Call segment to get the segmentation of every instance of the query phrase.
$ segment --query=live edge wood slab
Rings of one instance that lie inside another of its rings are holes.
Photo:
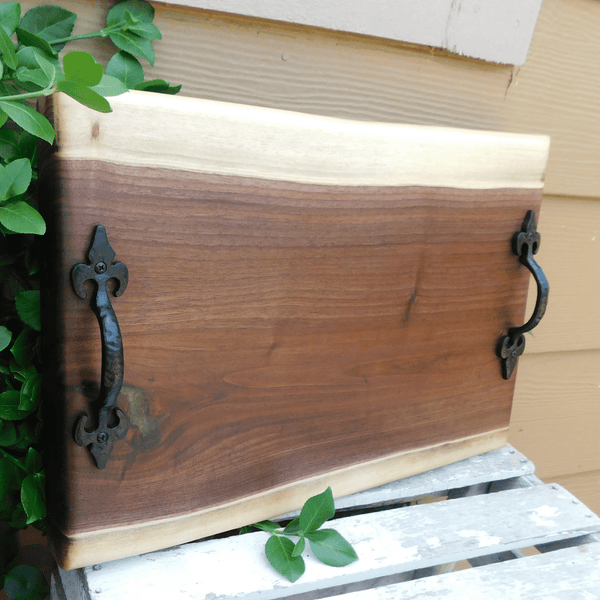
[[[94,113],[59,93],[40,106],[56,127],[56,142],[41,155],[41,205],[48,223],[43,310],[48,498],[51,544],[62,567],[73,568],[175,545],[297,509],[309,497],[331,485],[335,496],[343,496],[505,445],[515,378],[503,380],[496,346],[509,327],[524,324],[529,274],[511,250],[511,240],[531,208],[538,214],[549,142],[546,137],[349,121],[248,106],[137,92],[111,98],[112,114]],[[70,282],[73,266],[86,260],[94,227],[102,223],[117,257],[130,269],[127,292],[112,301],[123,335],[125,370],[118,406],[129,415],[130,427],[126,438],[116,443],[106,469],[98,470],[88,450],[74,443],[74,426],[81,413],[96,414],[102,362],[98,323],[89,303],[76,295]]]

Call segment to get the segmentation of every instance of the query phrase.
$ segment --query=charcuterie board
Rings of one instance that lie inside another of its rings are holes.
[[[534,227],[539,210],[549,143],[547,137],[356,121],[142,92],[131,92],[111,99],[112,114],[96,114],[60,93],[47,99],[41,108],[56,127],[56,144],[40,153],[41,205],[48,224],[42,303],[45,368],[44,395],[50,539],[60,565],[73,568],[175,545],[288,512],[331,484],[335,496],[350,494],[505,445],[521,341],[528,287],[534,268],[525,263],[540,244]],[[541,319],[547,298],[541,295],[530,322]],[[530,242],[523,251],[515,246],[519,231]],[[516,350],[501,350],[507,334]]]

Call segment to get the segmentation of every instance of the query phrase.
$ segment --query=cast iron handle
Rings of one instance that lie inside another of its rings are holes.
[[[502,360],[502,374],[504,379],[509,379],[517,363],[519,356],[523,354],[525,347],[525,333],[529,332],[538,325],[545,313],[547,307],[549,291],[549,285],[546,277],[542,269],[532,257],[539,249],[541,237],[536,228],[535,217],[535,211],[529,210],[522,226],[522,230],[514,235],[512,242],[513,252],[519,256],[519,261],[530,270],[537,284],[537,296],[535,308],[531,317],[523,326],[510,328],[507,335],[501,338],[498,347],[498,353]]]
[[[77,295],[84,300],[87,296],[84,285],[88,279],[93,279],[97,285],[91,307],[96,315],[100,326],[102,349],[102,369],[100,393],[98,402],[101,406],[99,411],[97,427],[90,432],[86,428],[89,418],[86,413],[80,417],[75,427],[74,438],[79,446],[91,446],[90,451],[99,469],[105,468],[113,448],[114,441],[124,438],[129,428],[127,416],[116,406],[123,382],[124,364],[122,339],[118,321],[110,300],[106,287],[109,279],[116,279],[117,285],[113,292],[116,297],[122,295],[127,287],[128,279],[128,268],[121,262],[114,262],[115,254],[107,238],[106,231],[103,225],[99,225],[95,228],[92,244],[88,254],[88,264],[80,263],[74,266],[71,273],[72,284]]]

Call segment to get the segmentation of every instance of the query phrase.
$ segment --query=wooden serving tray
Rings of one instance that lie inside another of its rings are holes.
[[[113,114],[93,113],[60,93],[46,100],[43,110],[57,128],[56,144],[41,159],[42,202],[49,229],[43,301],[48,488],[50,539],[60,565],[73,568],[175,545],[288,512],[331,484],[335,496],[346,495],[505,445],[515,379],[504,380],[496,348],[501,335],[524,322],[529,273],[512,251],[511,242],[529,210],[539,211],[548,146],[546,137],[349,121],[276,110],[131,91],[111,99]],[[76,423],[84,412],[96,421],[102,362],[99,325],[90,307],[95,285],[88,281],[88,300],[77,297],[70,276],[75,265],[86,262],[95,226],[102,223],[117,257],[129,270],[127,292],[112,299],[124,344],[124,381],[117,405],[129,418],[128,435],[116,443],[105,469],[98,469],[89,451],[74,442]]]

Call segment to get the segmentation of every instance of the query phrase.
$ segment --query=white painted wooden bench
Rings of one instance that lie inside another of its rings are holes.
[[[360,560],[340,569],[324,566],[310,555],[306,559],[306,573],[296,582],[291,584],[272,569],[263,552],[267,534],[262,532],[196,542],[162,551],[67,572],[59,570],[52,579],[52,600],[122,600],[313,599],[345,594],[343,600],[423,599],[466,600],[576,599],[585,600],[600,599],[600,518],[567,491],[556,484],[544,485],[534,474],[534,464],[511,446],[335,501],[338,514],[349,513],[331,524],[354,545]],[[431,502],[436,496],[448,499]]]

